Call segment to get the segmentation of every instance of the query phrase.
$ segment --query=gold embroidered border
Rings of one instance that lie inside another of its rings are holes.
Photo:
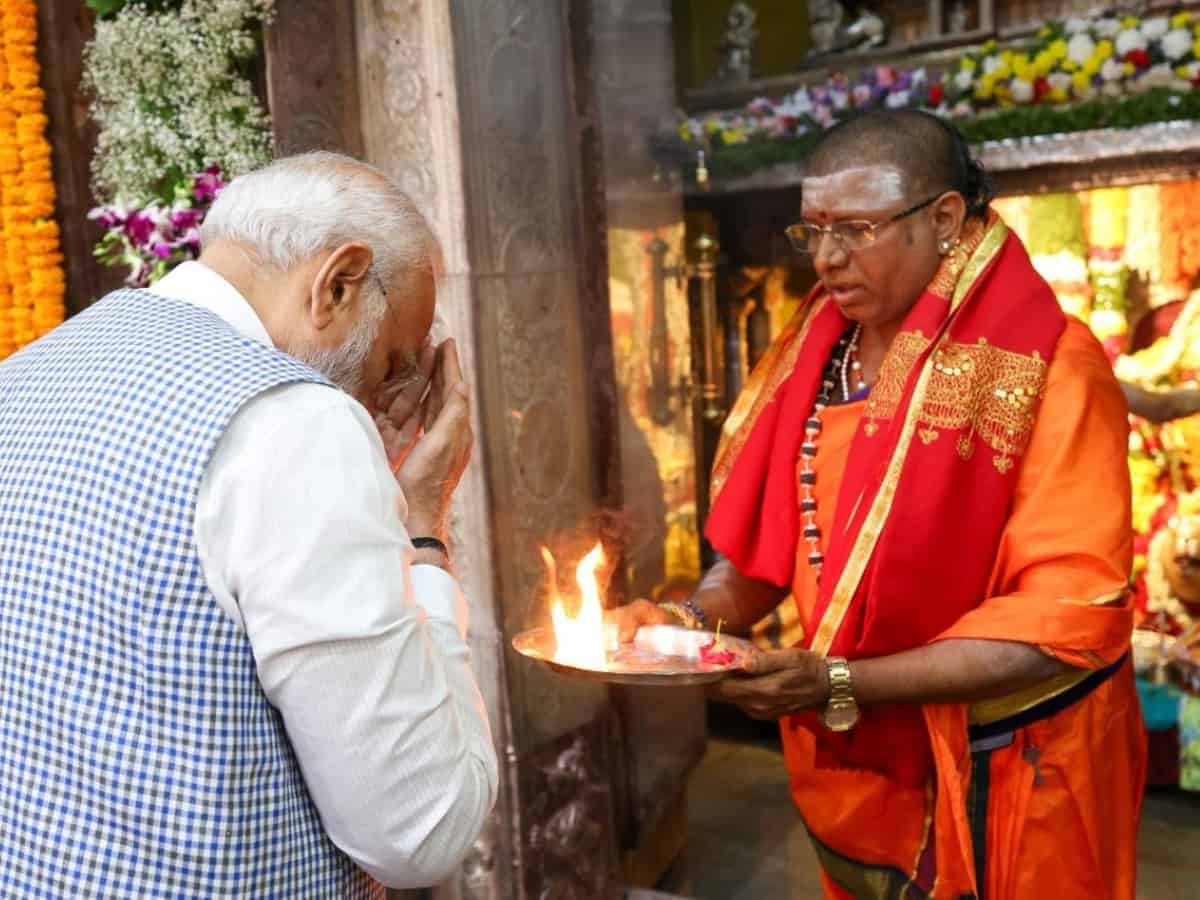
[[[1008,237],[1010,231],[1005,224],[997,218],[988,229],[979,245],[967,263],[953,295],[950,310],[951,315],[959,308],[969,292],[984,270],[999,253]]]
[[[908,378],[917,360],[925,351],[931,341],[920,330],[898,333],[885,357],[878,377],[868,396],[864,411],[865,429],[868,436],[873,436],[878,430],[877,420],[891,418],[899,407]]]
[[[776,354],[777,358],[766,358],[760,363],[737,399],[722,428],[723,433],[713,466],[710,492],[711,502],[715,503],[728,478],[734,463],[742,451],[763,409],[774,397],[780,386],[792,373],[812,323],[828,301],[827,295],[813,300],[798,312],[796,316],[806,316],[793,338]],[[760,372],[762,383],[757,385],[755,375]]]
[[[901,473],[918,423],[934,368],[933,361],[936,351],[926,362],[915,386],[902,429],[881,485],[855,541],[854,546],[835,587],[831,599],[814,636],[811,649],[819,655],[826,656],[843,621],[892,508]],[[997,218],[986,232],[979,246],[966,265],[952,300],[950,314],[957,310],[975,282],[999,252],[1008,236],[1008,229]]]
[[[891,509],[903,466],[916,429],[919,411],[923,403],[933,369],[928,363],[924,368],[915,387],[911,404],[883,481],[855,541],[855,545],[836,585],[829,604],[814,636],[811,650],[821,656],[826,656],[847,611]]]

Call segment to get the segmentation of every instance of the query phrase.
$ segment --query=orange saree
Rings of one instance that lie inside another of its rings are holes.
[[[831,735],[812,714],[791,715],[781,723],[793,794],[824,866],[830,897],[915,898],[1132,897],[1135,837],[1144,765],[1140,717],[1125,652],[1133,619],[1124,591],[1131,552],[1124,401],[1098,344],[1080,323],[1066,321],[1015,239],[995,219],[968,242],[969,255],[948,262],[909,316],[867,401],[826,410],[816,466],[819,523],[829,544],[820,585],[802,561],[786,484],[791,418],[807,416],[804,371],[823,367],[826,340],[844,330],[840,314],[817,293],[768,355],[730,418],[715,473],[710,538],[744,573],[791,586],[810,649],[853,658],[886,654],[941,639],[963,637],[1030,642],[1078,668],[1051,684],[984,704],[871,709],[850,736]]]

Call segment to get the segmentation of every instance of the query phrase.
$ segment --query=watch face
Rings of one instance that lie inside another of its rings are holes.
[[[825,727],[834,732],[840,732],[849,730],[858,722],[859,714],[857,706],[852,703],[843,703],[827,706],[822,716]]]

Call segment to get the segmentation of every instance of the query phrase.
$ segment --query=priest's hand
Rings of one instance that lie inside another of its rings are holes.
[[[605,611],[604,616],[605,622],[617,624],[620,643],[632,642],[638,629],[644,625],[679,625],[680,621],[668,612],[652,602],[642,599],[638,599],[626,605]]]
[[[454,340],[446,340],[437,349],[428,391],[421,404],[420,421],[425,423],[425,431],[415,441],[397,470],[396,476],[407,501],[409,514],[406,526],[413,536],[433,536],[445,542],[451,498],[469,461],[473,442],[470,417],[469,390],[463,379]]]
[[[383,383],[374,396],[375,422],[381,436],[393,473],[397,472],[415,443],[425,425],[423,402],[427,395],[437,358],[437,349],[427,339],[416,361],[415,367]]]
[[[713,685],[707,693],[711,699],[736,705],[754,719],[774,720],[794,712],[823,708],[828,700],[830,690],[827,667],[823,658],[809,651],[800,649],[785,649],[774,651],[757,651],[744,662],[745,675],[730,677]]]

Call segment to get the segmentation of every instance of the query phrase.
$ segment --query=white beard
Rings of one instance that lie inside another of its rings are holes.
[[[381,316],[372,315],[373,311],[369,304],[345,342],[337,348],[327,349],[308,346],[299,346],[287,350],[291,355],[322,374],[347,394],[355,397],[361,385],[365,363],[376,337]]]

